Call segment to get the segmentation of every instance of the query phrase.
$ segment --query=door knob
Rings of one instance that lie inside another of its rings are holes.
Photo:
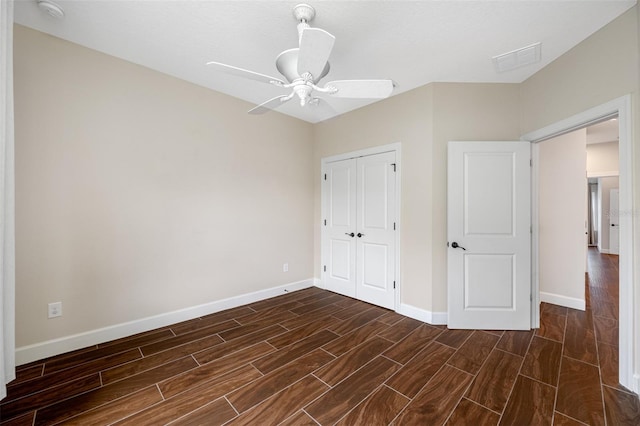
[[[364,236],[366,234],[359,233],[356,235],[360,238]]]
[[[460,248],[466,251],[466,249],[458,244],[458,243],[454,241],[451,245],[452,248]]]
[[[356,236],[355,235],[352,231],[351,233],[345,233],[345,235],[352,237]]]

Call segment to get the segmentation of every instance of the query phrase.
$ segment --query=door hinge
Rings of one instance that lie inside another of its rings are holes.
[[[530,226],[530,234],[532,234],[532,226]]]
[[[396,163],[391,163],[391,166],[393,166],[393,171],[396,172]]]
[[[395,290],[396,286],[396,281],[393,281],[393,287]]]
[[[323,269],[324,271],[325,273],[327,269],[326,265],[325,264]]]
[[[530,167],[532,167],[532,159],[530,159]]]
[[[324,226],[328,225],[327,224],[327,220],[325,218],[324,222]]]
[[[393,230],[396,230],[396,224],[394,221],[393,226]]]
[[[325,172],[324,177],[325,182],[327,179],[327,175]]]

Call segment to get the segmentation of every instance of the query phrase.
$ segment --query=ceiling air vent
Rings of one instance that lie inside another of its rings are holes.
[[[539,62],[541,58],[541,43],[540,42],[503,54],[492,57],[496,72],[500,73],[508,71],[527,65]]]

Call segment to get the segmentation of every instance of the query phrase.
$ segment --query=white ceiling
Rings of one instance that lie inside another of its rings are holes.
[[[331,70],[323,82],[342,79],[391,78],[397,83],[394,95],[433,82],[521,82],[633,6],[636,0],[548,0],[536,1],[514,0],[492,1],[330,1],[308,0],[318,13],[311,25],[325,30],[337,37],[330,60]],[[17,0],[15,7],[15,22],[73,42],[256,104],[288,92],[274,86],[214,72],[204,64],[208,61],[216,61],[278,77],[274,59],[283,50],[297,46],[296,22],[291,9],[300,1],[72,0],[53,0],[65,10],[64,20],[55,20],[39,11],[35,0]],[[499,74],[494,71],[491,57],[536,43],[542,42],[541,62]],[[311,122],[323,121],[334,114],[301,107],[294,101],[280,107],[281,112]],[[331,98],[330,103],[339,114],[365,105],[374,101]]]
[[[587,144],[591,144],[611,142],[619,142],[619,126],[617,118],[612,119],[587,127],[586,131],[587,135]]]

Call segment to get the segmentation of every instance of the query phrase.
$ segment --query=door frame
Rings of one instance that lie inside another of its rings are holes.
[[[634,308],[633,265],[634,254],[633,247],[633,175],[632,105],[630,95],[623,96],[522,136],[520,140],[526,140],[532,142],[532,219],[533,223],[532,236],[532,327],[539,327],[540,322],[539,259],[539,220],[538,211],[539,147],[537,143],[587,126],[617,116],[619,128],[619,146],[620,212],[627,213],[620,216],[619,295],[619,382],[636,393],[640,392],[640,377],[635,377],[633,367],[634,357],[633,342],[639,330],[634,329]]]
[[[394,299],[394,311],[398,312],[400,305],[401,295],[400,252],[401,214],[401,173],[402,169],[401,162],[401,143],[398,142],[335,155],[321,158],[321,170],[320,179],[322,184],[324,174],[326,173],[326,165],[333,162],[350,159],[391,152],[395,152],[396,158],[396,177],[395,186],[396,194],[395,198],[396,208],[395,256],[395,279],[396,285]],[[326,202],[324,190],[321,184],[321,214],[320,223],[321,245],[320,249],[321,259],[321,286],[324,288],[325,271],[323,270],[322,265],[326,265],[325,253],[325,249],[327,243],[324,229],[324,221],[326,217]]]

